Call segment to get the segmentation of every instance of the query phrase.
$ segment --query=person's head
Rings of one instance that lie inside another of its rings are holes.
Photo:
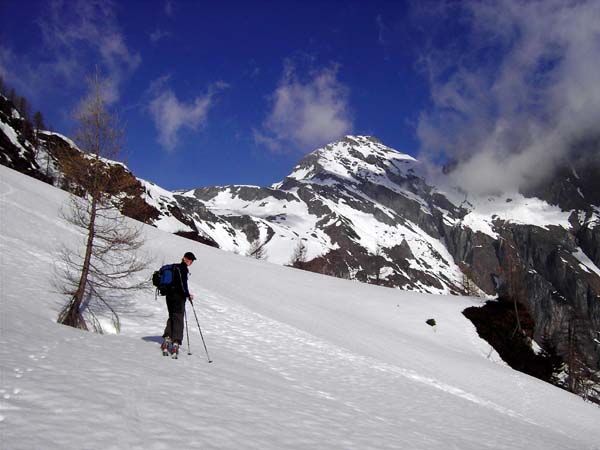
[[[183,262],[185,262],[187,266],[190,266],[196,259],[195,255],[191,252],[186,252],[183,257]]]

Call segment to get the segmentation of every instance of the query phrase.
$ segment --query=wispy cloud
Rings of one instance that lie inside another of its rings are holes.
[[[49,3],[36,21],[40,28],[42,38],[39,55],[18,56],[9,48],[4,47],[0,53],[1,63],[8,78],[23,92],[32,94],[31,89],[51,85],[84,87],[85,75],[94,72],[94,66],[98,66],[112,82],[107,101],[112,102],[118,100],[121,86],[141,64],[141,57],[139,53],[129,48],[119,28],[114,12],[114,4],[109,0],[78,0],[70,1],[54,0]]]
[[[27,77],[28,78],[33,75],[31,68],[27,65],[21,62],[17,56],[11,48],[0,45],[0,76],[10,85],[27,94],[31,94],[29,89],[22,89],[25,87],[22,78]]]
[[[271,97],[271,110],[259,131],[254,129],[254,136],[257,143],[265,145],[272,151],[280,151],[291,147],[302,152],[306,152],[340,137],[352,131],[352,122],[349,104],[349,89],[337,79],[338,66],[334,65],[320,70],[311,70],[307,77],[302,78],[293,62],[288,61],[285,66],[284,73],[277,88]]]
[[[167,31],[161,29],[157,29],[150,33],[150,38],[151,42],[155,43],[168,38],[171,36],[171,33]]]
[[[378,33],[377,41],[379,45],[383,49],[384,53],[384,58],[387,62],[391,60],[389,52],[389,44],[387,36],[388,32],[388,28],[385,24],[382,14],[377,14],[375,21]]]
[[[258,64],[255,59],[250,59],[244,72],[245,75],[251,78],[256,78],[260,75],[262,71],[260,66]]]
[[[166,15],[170,17],[172,17],[174,14],[174,4],[173,0],[166,0],[164,10]]]
[[[153,31],[151,32],[149,36],[152,43],[156,43],[169,38],[172,37],[172,32],[167,31],[160,27],[158,27]],[[164,15],[170,19],[173,19],[175,15],[175,10],[176,8],[174,0],[165,0],[163,9]]]
[[[557,162],[569,153],[575,143],[600,131],[596,128],[600,120],[600,84],[596,81],[600,69],[600,4],[596,1],[576,1],[548,0],[541,2],[527,2],[515,0],[501,0],[494,2],[468,1],[438,10],[437,20],[452,21],[464,27],[464,41],[433,36],[438,44],[430,47],[421,62],[430,80],[432,108],[422,113],[417,130],[421,143],[422,157],[433,157],[441,153],[461,162],[453,175],[455,182],[468,191],[484,193],[525,186],[549,174]]]
[[[383,16],[379,13],[376,17],[376,24],[378,32],[378,43],[383,46],[387,45],[386,37],[385,36],[387,29],[384,23]]]
[[[210,109],[213,105],[215,95],[229,86],[225,83],[217,82],[209,86],[206,94],[198,96],[189,102],[179,100],[173,90],[168,87],[169,76],[165,76],[156,81],[150,89],[151,100],[149,104],[149,110],[158,132],[158,140],[162,147],[170,152],[177,147],[181,131],[185,129],[195,131],[205,125]]]

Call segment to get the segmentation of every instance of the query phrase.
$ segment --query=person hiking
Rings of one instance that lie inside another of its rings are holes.
[[[187,298],[192,303],[194,296],[189,292],[188,285],[188,278],[189,272],[188,268],[196,259],[195,255],[190,252],[186,252],[183,257],[181,263],[173,265],[173,279],[172,286],[166,294],[166,302],[169,315],[163,335],[163,341],[161,347],[164,356],[171,354],[172,358],[177,358],[179,347],[182,344],[184,327],[185,303]]]

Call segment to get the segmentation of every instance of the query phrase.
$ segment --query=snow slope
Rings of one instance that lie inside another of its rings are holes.
[[[472,325],[460,312],[476,300],[403,292],[299,271],[213,249],[150,227],[144,227],[148,240],[144,250],[155,258],[155,265],[178,260],[185,251],[191,250],[200,258],[191,268],[190,286],[197,298],[195,306],[213,363],[208,365],[193,314],[188,307],[192,355],[176,360],[161,357],[157,343],[167,314],[162,298],[156,301],[151,290],[118,302],[123,327],[120,335],[94,335],[54,324],[63,299],[53,291],[52,276],[58,244],[75,245],[84,237],[60,219],[59,213],[67,194],[0,165],[0,448],[5,449],[394,449],[600,449],[600,409],[564,391],[506,367],[477,335]],[[436,330],[424,323],[429,317],[437,320]]]

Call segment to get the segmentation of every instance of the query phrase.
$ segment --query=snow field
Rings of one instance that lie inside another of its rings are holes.
[[[460,313],[465,307],[478,303],[475,299],[418,294],[370,286],[296,270],[216,250],[145,226],[148,239],[144,251],[159,263],[177,261],[185,251],[192,250],[199,259],[191,267],[190,287],[196,296],[195,307],[213,364],[207,363],[192,309],[187,309],[192,356],[188,356],[185,338],[180,360],[161,357],[158,343],[167,314],[163,297],[155,301],[152,291],[140,293],[117,303],[123,325],[121,335],[96,335],[57,325],[54,321],[64,299],[52,291],[56,244],[76,245],[83,235],[64,223],[58,214],[67,197],[65,193],[0,166],[0,329],[0,444],[7,449],[352,449],[600,449],[599,409],[568,393],[507,368],[476,334],[473,325]],[[423,322],[433,316],[438,324],[434,330]]]

